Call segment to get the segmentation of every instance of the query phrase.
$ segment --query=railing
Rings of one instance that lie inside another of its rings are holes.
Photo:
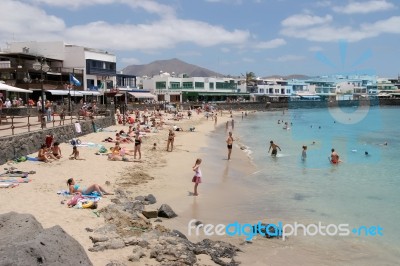
[[[51,116],[51,121],[46,121],[47,114],[33,115],[29,114],[22,116],[15,115],[7,116],[3,114],[0,118],[0,136],[6,136],[18,134],[28,132],[35,130],[42,130],[46,128],[53,127],[62,126],[66,124],[72,124],[77,121],[85,120],[90,119],[95,119],[99,117],[103,117],[108,115],[108,110],[100,110],[93,113],[82,113],[81,111],[62,114],[57,114],[53,113]],[[38,121],[32,121],[36,119]]]

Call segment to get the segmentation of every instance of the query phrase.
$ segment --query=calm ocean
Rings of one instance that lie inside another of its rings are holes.
[[[231,203],[215,203],[216,213],[221,223],[238,216],[237,220],[250,222],[259,220],[282,221],[289,223],[297,223],[350,224],[350,229],[362,226],[379,226],[383,228],[383,236],[361,236],[363,243],[372,247],[378,254],[380,248],[398,258],[400,251],[400,234],[397,227],[400,220],[400,161],[399,157],[400,139],[400,108],[390,107],[380,107],[354,108],[299,109],[271,112],[256,112],[244,117],[235,117],[234,137],[236,141],[231,162],[226,161],[226,148],[224,142],[226,135],[225,127],[220,127],[212,133],[210,145],[204,152],[211,155],[213,160],[205,160],[207,164],[214,172],[209,175],[202,189],[207,190],[215,189],[220,197],[228,197],[232,199]],[[254,167],[250,174],[243,174],[242,167],[248,168],[248,163],[239,161],[234,155],[240,152],[239,147],[247,147],[245,151]],[[331,165],[328,159],[331,148],[335,148],[343,162],[338,165]],[[271,157],[268,151],[270,139],[281,147],[276,158]],[[306,160],[301,160],[302,146],[308,146]],[[290,130],[283,129],[283,123],[278,124],[278,119],[289,124]],[[222,208],[231,214],[227,219],[220,212]]]

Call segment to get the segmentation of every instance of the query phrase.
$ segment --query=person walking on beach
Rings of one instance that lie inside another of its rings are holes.
[[[233,118],[231,122],[232,130],[234,129],[234,122]]]
[[[277,150],[278,148],[280,152],[281,150],[281,148],[271,140],[270,142],[270,146],[268,151],[269,153],[272,148],[271,156],[272,156],[276,157],[277,155]]]
[[[217,123],[217,112],[214,117],[214,124],[216,127]]]
[[[195,173],[195,174],[192,179],[192,182],[195,183],[194,188],[194,196],[198,196],[198,193],[197,188],[199,184],[200,182],[201,184],[201,179],[202,175],[200,167],[200,165],[202,161],[202,159],[198,158],[195,163],[195,164],[192,169]]]
[[[172,129],[169,129],[168,139],[167,146],[167,151],[169,151],[169,147],[171,144],[171,152],[173,149],[173,147],[175,134]]]
[[[229,135],[226,141],[228,150],[228,160],[230,160],[232,150],[233,144],[234,138],[233,140],[232,133],[233,132],[229,132]]]
[[[301,159],[304,161],[306,160],[307,155],[306,150],[307,152],[307,146],[303,145],[302,148],[303,148],[302,153]]]

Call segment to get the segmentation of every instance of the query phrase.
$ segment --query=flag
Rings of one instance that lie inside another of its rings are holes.
[[[70,73],[70,83],[76,86],[81,86],[81,83],[74,75]]]

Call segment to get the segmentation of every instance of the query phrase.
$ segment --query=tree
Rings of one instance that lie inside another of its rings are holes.
[[[256,84],[257,84],[256,81],[256,77],[254,73],[255,72],[246,72],[246,83],[247,91],[250,92],[254,92]]]

